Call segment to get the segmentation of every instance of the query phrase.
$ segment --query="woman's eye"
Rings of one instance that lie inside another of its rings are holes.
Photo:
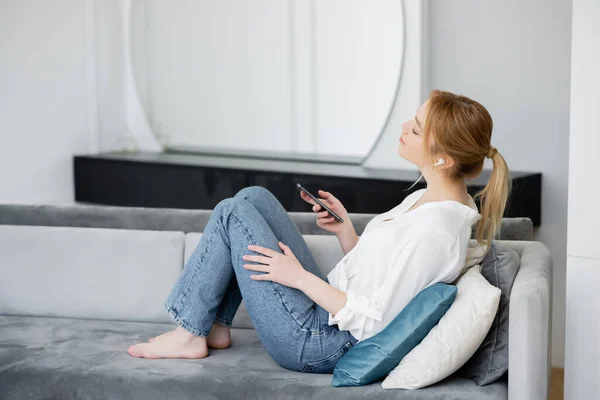
[[[413,134],[417,135],[417,133],[414,129],[412,130]]]

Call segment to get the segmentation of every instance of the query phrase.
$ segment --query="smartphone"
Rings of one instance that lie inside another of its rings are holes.
[[[297,183],[297,188],[305,193],[324,209],[339,222],[342,223],[345,221],[322,202],[311,193],[302,186],[301,184]]]

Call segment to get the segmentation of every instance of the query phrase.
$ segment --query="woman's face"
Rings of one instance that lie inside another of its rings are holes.
[[[429,153],[428,149],[425,149],[424,136],[424,131],[428,101],[418,108],[414,118],[403,123],[401,127],[402,131],[399,141],[399,146],[398,151],[399,155],[408,161],[411,162],[421,169],[423,168],[428,161]]]

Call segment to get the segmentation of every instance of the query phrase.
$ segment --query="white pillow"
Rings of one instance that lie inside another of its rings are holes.
[[[383,389],[418,389],[438,382],[455,372],[469,360],[479,347],[488,333],[497,312],[501,292],[499,288],[492,285],[481,275],[481,265],[476,265],[468,270],[456,283],[458,290],[455,300],[449,309],[439,322],[417,346],[405,356],[395,369],[391,371],[382,384]]]

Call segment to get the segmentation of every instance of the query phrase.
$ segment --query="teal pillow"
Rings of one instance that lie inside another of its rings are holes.
[[[376,335],[357,343],[339,359],[333,372],[333,380],[332,385],[336,387],[345,386],[357,386],[369,384],[383,378],[396,367],[405,356],[425,338],[432,328],[436,325],[453,303],[457,293],[457,287],[444,283],[437,283],[421,291],[399,314],[392,322]]]

